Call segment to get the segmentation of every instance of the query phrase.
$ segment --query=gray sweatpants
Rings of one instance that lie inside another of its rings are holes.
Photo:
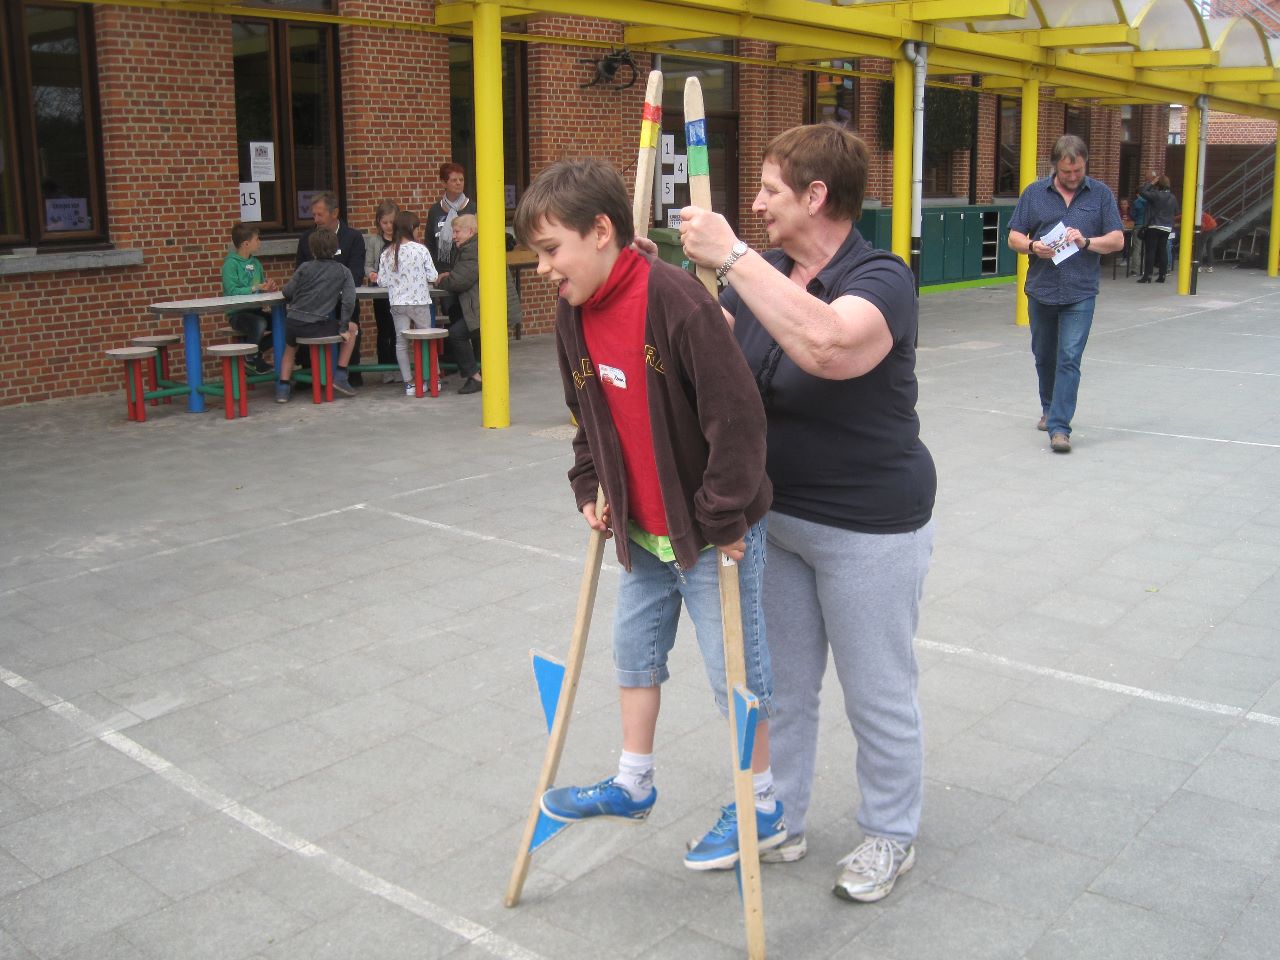
[[[408,343],[402,334],[409,329],[426,329],[431,327],[431,309],[429,305],[392,305],[390,309],[396,338],[395,351],[402,378],[406,384],[413,382],[412,359]],[[428,372],[424,368],[424,382],[428,376]]]
[[[775,714],[770,723],[771,755],[778,798],[783,801],[789,834],[804,833],[817,749],[820,691],[830,649],[843,692],[845,709],[857,743],[856,773],[862,800],[856,819],[864,833],[910,844],[918,832],[922,804],[923,746],[917,695],[918,670],[913,647],[924,583],[932,552],[934,521],[912,533],[875,535],[849,531],[771,512],[768,521],[768,556],[764,587],[764,610],[773,669]]]

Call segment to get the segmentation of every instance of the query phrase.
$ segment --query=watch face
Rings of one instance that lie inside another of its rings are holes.
[[[749,248],[747,244],[743,241],[739,240],[732,246],[732,253],[739,257],[745,254]]]

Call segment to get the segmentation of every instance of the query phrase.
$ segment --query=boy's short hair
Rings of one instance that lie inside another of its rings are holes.
[[[455,232],[460,228],[468,229],[474,232],[478,232],[478,221],[476,216],[472,214],[461,214],[454,218],[453,224],[453,228]]]
[[[231,237],[232,245],[237,249],[260,233],[260,228],[256,223],[244,222],[239,222],[234,225],[231,232]]]
[[[317,228],[312,233],[308,241],[308,245],[312,258],[318,261],[332,259],[338,250],[338,239],[335,232],[327,229]]]
[[[784,131],[767,144],[763,152],[763,161],[777,163],[783,182],[797,195],[816,181],[821,181],[828,189],[822,212],[830,219],[856,221],[860,218],[866,186],[869,156],[865,142],[845,128],[832,123],[797,126]]]
[[[612,222],[619,250],[626,248],[634,238],[631,202],[624,182],[615,168],[596,159],[560,160],[544,170],[525,192],[515,212],[513,227],[517,239],[522,243],[528,243],[543,220],[553,219],[584,237],[593,226],[597,216],[603,215]]]

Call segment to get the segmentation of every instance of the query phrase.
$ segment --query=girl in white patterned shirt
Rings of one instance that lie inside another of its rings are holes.
[[[420,220],[411,213],[401,212],[396,215],[391,240],[381,254],[376,283],[388,289],[390,308],[396,335],[396,356],[405,384],[405,396],[413,396],[415,391],[410,364],[410,353],[403,332],[411,328],[422,329],[431,327],[430,306],[430,283],[437,279],[437,271],[427,247],[412,238]]]

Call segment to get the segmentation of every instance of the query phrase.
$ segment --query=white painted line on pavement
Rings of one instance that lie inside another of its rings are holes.
[[[1242,718],[1249,721],[1280,726],[1280,716],[1274,716],[1227,704],[1221,704],[1152,691],[1137,687],[1014,660],[1003,656],[957,645],[917,638],[917,645],[928,650],[970,658],[1065,682],[1144,700],[1183,707],[1203,712]]]
[[[430,520],[412,515],[376,507],[372,507],[370,512],[378,512],[414,524],[469,539],[512,547],[521,551],[543,557],[577,563],[581,563],[584,558],[561,553],[544,548],[492,535],[477,532],[453,525]],[[601,569],[615,571],[619,568],[606,562]]]
[[[1137,329],[1164,322],[1203,316],[1210,313],[1231,309],[1277,296],[1280,292],[1274,292],[1239,301],[1214,301],[1212,306],[1206,308],[1154,319],[1122,327],[1108,328],[1091,331],[1091,337],[1108,335]]]
[[[0,591],[0,596],[6,596],[27,589],[58,583],[68,582],[90,574],[105,572],[125,565],[173,555],[189,550],[237,539],[244,536],[278,530],[294,525],[338,515],[355,510],[365,509],[366,504],[358,503],[347,506],[248,529],[162,549],[142,556],[131,557],[81,570],[74,573],[26,584]]]
[[[1280,449],[1280,443],[1272,443],[1195,435],[1186,435],[1156,431],[1150,431],[1094,424],[1085,424],[1083,428],[1128,433],[1139,435],[1208,442],[1223,444]],[[956,409],[1016,419],[1030,419],[1025,412],[1018,413],[990,408],[983,408],[954,404],[947,404],[947,409]]]
[[[331,873],[361,891],[382,898],[503,960],[546,960],[541,955],[499,935],[489,928],[452,912],[327,851],[211,787],[125,735],[109,729],[72,704],[44,690],[26,678],[0,667],[0,681],[98,739],[212,809],[223,814],[288,851],[315,861]]]
[[[362,502],[309,515],[294,518],[167,548],[140,556],[131,557],[81,570],[74,573],[33,582],[0,591],[0,597],[7,596],[22,590],[71,581],[90,574],[103,572],[133,563],[142,562],[251,535],[260,534],[357,510],[365,509],[370,505]],[[563,454],[556,457],[523,463],[490,472],[454,478],[431,485],[388,495],[385,499],[396,499],[446,488],[457,484],[495,477],[515,471],[540,466],[563,459]],[[18,557],[3,566],[15,565],[31,558]]]
[[[566,455],[562,453],[554,457],[522,463],[501,469],[463,477],[459,477],[429,485],[399,492],[389,495],[383,499],[392,500],[434,491],[446,488],[461,483],[493,478],[504,474],[566,460]]]
[[[1148,431],[1118,427],[1092,425],[1092,428],[1116,432],[1121,432],[1142,435],[1234,445],[1276,449],[1280,449],[1280,443],[1271,443],[1212,437],[1197,435],[1186,435],[1153,431]]]
[[[1280,377],[1280,373],[1253,371],[1245,371],[1217,368],[1208,368],[1167,364],[1144,363],[1095,357],[1087,357],[1088,363],[1099,363],[1135,367],[1173,370],[1183,372],[1202,372],[1271,377]]]

